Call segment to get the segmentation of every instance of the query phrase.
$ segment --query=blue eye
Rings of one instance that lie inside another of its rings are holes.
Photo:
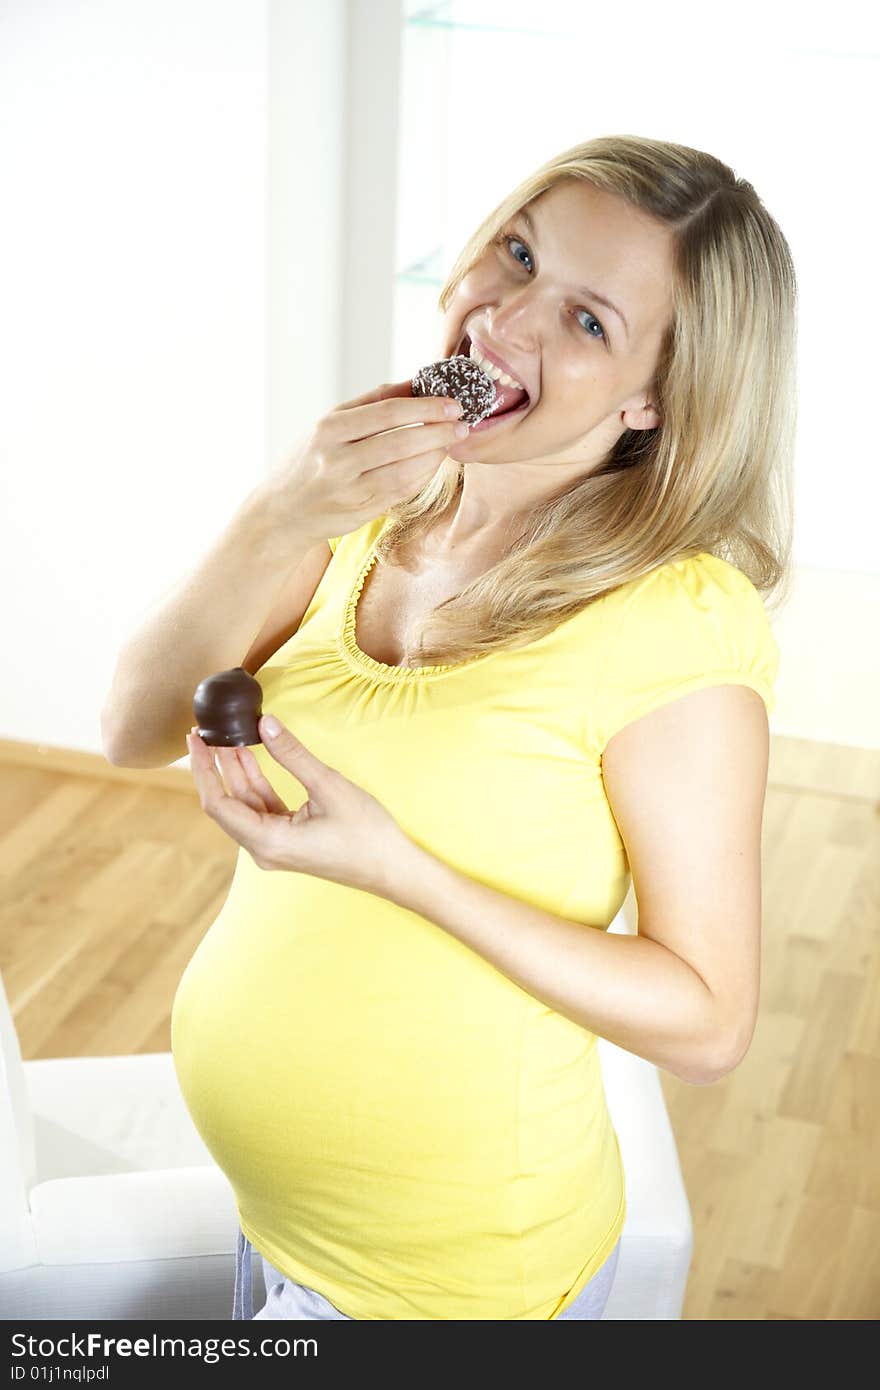
[[[530,261],[532,260],[530,251],[525,243],[520,239],[514,236],[507,235],[503,237],[504,242],[509,246],[513,242],[523,247]],[[602,341],[606,337],[604,328],[598,319],[588,311],[584,309],[581,309],[576,312],[585,314],[599,328]],[[599,336],[588,332],[587,336],[592,336],[596,341],[600,340]],[[519,259],[515,255],[514,259]],[[520,260],[519,264],[524,264]]]
[[[515,242],[520,245],[525,249],[530,261],[531,261],[531,254],[525,244],[517,238],[512,236],[505,236],[505,241],[509,246],[511,242]]]
[[[583,310],[579,310],[576,312],[585,314],[590,320],[598,326],[602,338],[604,339],[605,333],[601,324],[589,311]],[[598,339],[597,335],[590,333],[588,335]]]

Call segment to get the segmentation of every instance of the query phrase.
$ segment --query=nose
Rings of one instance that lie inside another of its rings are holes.
[[[488,327],[498,345],[507,344],[514,351],[524,355],[531,355],[535,352],[539,336],[538,321],[538,309],[528,289],[524,288],[518,293],[514,293],[492,311],[488,319]]]

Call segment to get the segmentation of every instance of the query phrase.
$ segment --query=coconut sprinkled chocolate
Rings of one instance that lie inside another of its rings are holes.
[[[462,421],[471,425],[479,423],[491,413],[496,397],[496,383],[468,355],[458,355],[424,366],[412,379],[413,396],[432,395],[457,399],[463,406]]]

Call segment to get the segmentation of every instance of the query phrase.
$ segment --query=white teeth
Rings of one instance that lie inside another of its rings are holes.
[[[481,357],[472,342],[469,351],[470,358],[476,362],[484,372],[503,385],[508,387],[522,390],[525,389],[521,384],[513,379],[490,361]]]

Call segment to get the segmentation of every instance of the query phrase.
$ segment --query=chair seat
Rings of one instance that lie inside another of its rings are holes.
[[[226,1177],[217,1166],[195,1166],[53,1179],[37,1185],[31,1192],[30,1206],[38,1254],[42,1264],[65,1264],[115,1262],[186,1257],[230,1253],[237,1229],[237,1213],[234,1196]]]
[[[5,1113],[26,1126],[20,1168],[31,1177],[18,1201],[10,1190],[0,1194],[12,1219],[4,1223],[0,1269],[0,1317],[47,1319],[228,1319],[231,1312],[237,1215],[233,1191],[200,1137],[182,1099],[171,1053],[19,1061],[16,1039],[4,1059],[20,1067],[15,1083],[9,1076]],[[254,1271],[256,1297],[261,1286],[259,1269]]]
[[[213,1159],[192,1122],[180,1091],[171,1052],[115,1056],[32,1060],[24,1063],[26,1086],[34,1121],[38,1183],[57,1178],[101,1175],[213,1164]]]

